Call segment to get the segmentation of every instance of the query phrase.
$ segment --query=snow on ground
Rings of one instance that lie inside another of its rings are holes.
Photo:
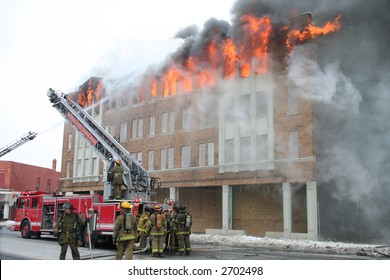
[[[378,252],[375,252],[377,247],[382,245],[362,244],[349,243],[326,241],[300,240],[296,239],[287,239],[283,238],[279,239],[264,237],[258,237],[238,235],[231,236],[199,234],[191,234],[191,242],[203,244],[209,244],[225,246],[234,246],[252,248],[261,248],[273,250],[285,250],[311,252],[329,253],[342,254],[354,254],[372,256],[378,256]]]

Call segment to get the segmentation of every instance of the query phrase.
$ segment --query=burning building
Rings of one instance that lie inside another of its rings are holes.
[[[137,80],[133,79],[120,87],[104,86],[116,81],[94,78],[88,79],[73,96],[112,135],[154,176],[162,178],[162,185],[155,198],[160,201],[168,197],[187,204],[194,219],[193,232],[200,232],[295,238],[319,239],[319,227],[318,180],[325,181],[323,171],[319,170],[318,143],[322,143],[318,128],[316,103],[324,98],[314,75],[317,68],[311,62],[323,54],[316,50],[315,42],[321,43],[343,31],[342,21],[344,16],[342,12],[326,13],[330,16],[320,24],[315,23],[312,14],[298,5],[296,10],[291,9],[282,14],[286,7],[264,4],[265,1],[238,1],[232,11],[234,16],[232,23],[212,18],[205,23],[201,31],[191,27],[179,31],[176,36],[183,39],[183,45],[169,56],[162,67],[148,71]],[[62,166],[62,189],[67,192],[103,191],[101,163],[92,150],[70,127],[65,126]],[[348,87],[348,78],[344,76],[338,83]],[[328,104],[340,97],[334,96],[327,100]],[[303,81],[303,77],[311,77],[311,82]],[[358,103],[358,93],[353,96]]]

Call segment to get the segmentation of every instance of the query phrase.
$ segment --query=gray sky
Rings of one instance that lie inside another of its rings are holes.
[[[230,22],[230,11],[235,0],[199,0],[195,2],[175,0],[162,1],[158,0],[141,1],[111,0],[56,1],[50,0],[0,0],[0,83],[2,91],[0,105],[0,149],[16,140],[29,131],[38,132],[38,137],[4,156],[0,160],[14,161],[44,167],[51,168],[53,158],[57,159],[57,170],[60,170],[64,118],[56,110],[52,108],[46,94],[48,88],[68,92],[76,89],[89,78],[94,69],[99,68],[132,72],[149,64],[157,64],[165,58],[168,53],[175,51],[181,42],[172,39],[176,32],[183,28],[194,24],[201,28],[206,21],[213,17]]]

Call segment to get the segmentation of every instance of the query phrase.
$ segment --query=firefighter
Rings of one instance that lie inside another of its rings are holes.
[[[187,206],[184,204],[180,204],[179,211],[175,220],[177,229],[176,232],[178,245],[177,250],[178,251],[180,255],[185,255],[183,254],[189,255],[191,251],[190,237],[192,224],[192,217],[188,211],[187,210]]]
[[[176,240],[176,228],[175,219],[176,215],[172,208],[164,211],[164,215],[166,216],[167,224],[166,234],[165,241],[165,249],[169,255],[174,255],[177,249]]]
[[[123,182],[123,176],[124,170],[121,164],[121,160],[120,159],[116,159],[115,162],[115,164],[110,171],[109,175],[109,179],[112,183],[114,191],[114,195],[115,199],[121,199],[122,197],[122,187],[124,183]]]
[[[152,256],[155,257],[161,257],[163,256],[164,246],[164,241],[166,225],[166,221],[165,217],[162,213],[162,209],[161,205],[156,204],[154,207],[154,212],[149,218],[148,222],[146,223],[147,233],[151,238],[152,248]]]
[[[116,218],[113,231],[113,244],[117,247],[115,260],[122,260],[123,254],[125,254],[125,260],[131,260],[133,256],[133,252],[136,238],[137,238],[137,223],[136,218],[131,212],[132,205],[128,201],[124,201],[120,205],[121,214]]]
[[[63,205],[64,214],[60,216],[55,225],[53,230],[54,236],[58,237],[58,242],[61,247],[60,260],[65,260],[66,255],[68,246],[70,246],[73,260],[80,260],[80,255],[78,249],[78,243],[81,242],[80,234],[80,227],[87,226],[88,218],[84,222],[79,216],[79,215],[73,212],[74,208],[71,203],[68,202]]]
[[[145,206],[144,211],[144,212],[140,217],[138,223],[138,232],[140,239],[140,250],[143,251],[145,250],[146,252],[147,244],[147,233],[146,224],[149,219],[150,216],[152,211],[149,206]]]

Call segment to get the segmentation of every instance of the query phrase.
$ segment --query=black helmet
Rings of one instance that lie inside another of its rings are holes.
[[[179,203],[174,203],[173,206],[173,210],[176,212],[178,212],[180,209],[179,205],[177,204]]]
[[[68,209],[73,210],[74,208],[75,207],[71,204],[73,203],[67,202],[63,205],[63,209]]]
[[[186,210],[187,208],[188,207],[184,204],[180,204],[180,210]]]
[[[145,206],[144,208],[144,212],[148,212],[151,213],[152,211],[152,210],[149,206]]]

